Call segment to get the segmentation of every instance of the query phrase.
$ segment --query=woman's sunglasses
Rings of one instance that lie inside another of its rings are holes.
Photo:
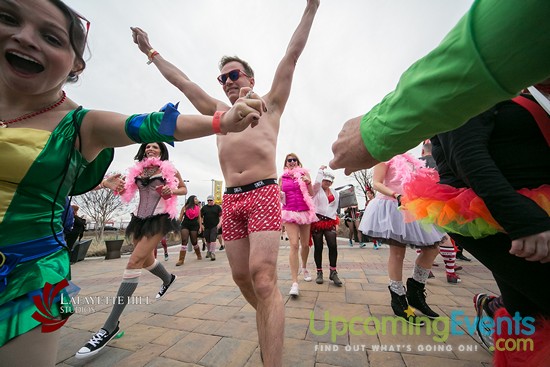
[[[299,161],[295,158],[288,158],[287,161],[289,163],[293,162],[297,162]]]
[[[66,5],[69,10],[73,12],[76,17],[80,20],[85,30],[85,35],[84,44],[86,44],[90,27],[91,23],[89,20],[79,13],[73,9]]]
[[[218,75],[217,79],[221,85],[225,85],[225,82],[226,84],[228,77],[231,81],[235,81],[238,80],[241,74],[249,78],[247,74],[242,71],[238,69],[236,69],[228,72],[224,74]]]

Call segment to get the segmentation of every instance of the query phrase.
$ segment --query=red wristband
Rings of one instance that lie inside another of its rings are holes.
[[[152,63],[155,56],[159,55],[159,52],[153,50],[150,50],[149,60],[147,62],[148,66],[149,65]],[[152,51],[152,54],[151,52]]]
[[[225,135],[221,130],[221,118],[225,113],[227,111],[216,111],[214,114],[212,122],[212,128],[215,134],[220,134]]]

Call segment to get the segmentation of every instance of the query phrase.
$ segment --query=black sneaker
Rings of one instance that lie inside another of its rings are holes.
[[[456,259],[468,262],[472,261],[471,260],[471,259],[467,257],[461,252],[457,252],[456,257]]]
[[[171,275],[172,277],[170,283],[167,285],[162,284],[161,288],[156,296],[156,298],[157,300],[164,296],[168,289],[176,279],[177,277],[177,276],[173,274]]]
[[[407,281],[406,297],[409,304],[410,305],[418,310],[431,319],[438,318],[439,314],[432,310],[426,302],[426,297],[425,284],[418,282],[412,278],[408,278]]]
[[[341,287],[343,283],[342,282],[339,278],[336,270],[331,270],[330,272],[329,279],[333,281],[336,286]]]
[[[210,256],[211,261],[215,261],[216,260],[216,256],[214,252],[212,252],[211,251]]]
[[[83,359],[91,357],[95,355],[101,351],[107,344],[111,340],[116,336],[119,331],[119,322],[114,330],[110,333],[106,330],[102,328],[96,333],[92,337],[75,355],[75,359]]]
[[[321,271],[317,271],[316,283],[319,284],[323,284],[323,272]]]

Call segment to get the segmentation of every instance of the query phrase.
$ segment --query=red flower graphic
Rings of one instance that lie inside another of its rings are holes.
[[[68,319],[58,319],[53,316],[51,309],[55,298],[63,288],[67,287],[69,285],[68,280],[64,279],[54,286],[49,283],[45,283],[42,294],[33,296],[34,305],[39,309],[31,317],[42,324],[42,332],[46,333],[55,331],[62,327]]]

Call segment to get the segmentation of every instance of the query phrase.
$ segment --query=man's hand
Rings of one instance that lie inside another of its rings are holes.
[[[512,241],[512,246],[509,253],[524,258],[528,261],[539,261],[542,263],[546,263],[550,262],[550,230],[518,239]]]
[[[312,5],[318,7],[319,7],[320,4],[320,0],[307,0],[307,5]]]
[[[105,188],[108,188],[113,191],[118,193],[122,193],[124,191],[125,181],[125,177],[121,176],[123,175],[119,173],[117,173],[103,180],[102,183]]]
[[[360,116],[347,121],[344,125],[336,141],[332,146],[334,157],[328,165],[333,169],[344,168],[346,176],[358,170],[370,168],[380,162],[373,158],[367,150],[362,139],[360,129],[360,123],[362,116]]]
[[[138,27],[130,27],[132,31],[132,36],[134,43],[136,43],[141,51],[146,55],[148,55],[149,50],[153,49],[149,41],[147,33],[140,28]]]
[[[220,125],[223,133],[232,132],[239,132],[244,130],[250,125],[254,128],[258,123],[263,112],[267,110],[265,103],[257,94],[253,92],[251,88],[245,87],[240,90],[239,98],[235,103],[230,110],[225,113],[221,118]]]

